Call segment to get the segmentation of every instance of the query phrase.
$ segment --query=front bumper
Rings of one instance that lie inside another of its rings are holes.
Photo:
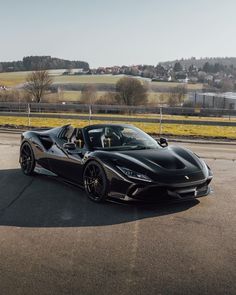
[[[168,200],[183,200],[196,198],[205,196],[209,194],[211,190],[210,187],[207,182],[202,183],[204,184],[180,187],[168,186],[154,186],[156,185],[143,187],[137,186],[133,187],[127,192],[126,197],[139,200],[151,201],[158,200],[158,201],[170,199]]]
[[[213,177],[211,170],[210,170],[207,178],[200,179],[196,179],[193,181],[165,183],[149,182],[132,180],[131,178],[124,177],[121,173],[108,166],[105,166],[110,185],[108,196],[114,198],[125,200],[129,199],[138,200],[152,201],[181,200],[185,200],[197,198],[202,197],[207,195],[212,191],[209,185]]]
[[[130,182],[129,180],[113,178],[110,183],[110,191],[109,196],[125,200],[131,199],[136,200],[154,201],[175,200],[184,200],[202,197],[208,195],[211,191],[209,184],[212,180],[212,176],[210,176],[206,179],[200,180],[195,182],[189,183],[162,184],[156,183],[135,182]]]

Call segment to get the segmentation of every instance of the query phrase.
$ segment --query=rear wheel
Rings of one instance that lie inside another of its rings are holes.
[[[85,190],[88,196],[92,201],[99,202],[104,202],[107,197],[107,187],[108,183],[105,172],[101,165],[95,161],[90,161],[85,168],[83,175],[83,178]]]
[[[32,175],[34,174],[35,162],[35,158],[32,149],[29,144],[29,143],[26,142],[22,144],[20,151],[20,163],[22,171],[25,175]]]

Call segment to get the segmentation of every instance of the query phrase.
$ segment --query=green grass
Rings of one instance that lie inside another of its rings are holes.
[[[63,101],[67,102],[72,101],[70,102],[80,101],[81,95],[81,91],[64,91],[59,94],[61,95],[57,94],[55,97],[55,94],[51,94],[47,95],[46,99],[50,99],[50,96],[55,103],[56,102],[59,100],[59,101]],[[102,91],[98,91],[97,94],[97,96],[98,98],[106,93],[107,92]]]
[[[64,91],[59,94],[49,94],[45,97],[46,99],[46,101],[54,102],[63,101],[67,102],[72,101],[70,102],[80,101],[81,95],[81,91]],[[167,101],[168,94],[166,93],[162,93],[148,92],[148,102],[151,103],[158,103],[162,100],[160,99],[164,99],[163,102]],[[101,97],[102,96],[107,92],[103,91],[97,91],[97,98]]]
[[[148,102],[152,104],[165,103],[167,103],[168,99],[168,93],[156,92],[148,92]]]
[[[151,82],[151,85],[154,85],[161,87],[171,88],[174,87],[178,86],[182,83],[174,82]],[[197,83],[195,84],[186,84],[187,88],[187,89],[192,90],[201,90],[203,86],[203,84],[201,83]]]
[[[162,135],[169,134],[176,136],[182,136],[180,135],[189,136],[210,137],[225,138],[236,139],[236,127],[212,126],[194,125],[172,124],[163,124],[162,129]],[[52,127],[59,126],[70,123],[74,126],[78,127],[82,127],[88,125],[89,123],[88,121],[84,121],[73,119],[69,119],[35,118],[31,118],[30,121],[31,126],[38,127]],[[28,118],[18,117],[10,117],[0,117],[0,125],[2,126],[8,124],[8,125],[23,126],[28,126]],[[153,123],[129,123],[134,125],[151,134],[159,134],[159,124]],[[103,123],[112,123],[109,121],[98,121],[92,120],[92,124]],[[111,121],[114,123],[116,122],[114,117],[114,121]],[[121,123],[120,121],[116,123]],[[126,122],[127,124],[130,122]]]
[[[120,76],[104,75],[73,75],[71,76],[67,75],[61,76],[54,76],[54,78],[53,78],[55,83],[60,83],[65,84],[69,83],[88,84],[98,84],[96,83],[115,84],[120,78]]]
[[[120,78],[120,76],[104,75],[74,75],[70,76],[64,75],[57,75],[53,76],[52,74],[53,82],[55,83],[59,83],[63,84],[74,83],[83,84],[96,83],[115,84]],[[26,76],[31,72],[12,72],[8,73],[0,73],[0,85],[2,84],[6,86],[16,86],[25,82],[26,78]]]
[[[4,85],[9,87],[14,86],[16,86],[25,82],[26,76],[31,72],[11,72],[7,73],[0,73],[0,85]]]
[[[54,83],[68,84],[69,83],[88,84],[92,83],[97,84],[101,83],[108,84],[116,84],[116,82],[122,77],[118,75],[74,75],[70,76],[66,75],[52,75],[52,76]],[[26,76],[31,72],[11,72],[9,73],[0,73],[0,84],[4,85],[9,87],[16,86],[25,82]],[[180,84],[179,83],[167,82],[150,82],[151,85],[155,85],[157,87],[175,87]],[[187,88],[193,90],[202,89],[202,84],[189,84],[188,83]]]

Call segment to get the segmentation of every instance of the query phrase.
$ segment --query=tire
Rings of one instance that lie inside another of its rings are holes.
[[[34,154],[32,149],[29,143],[26,142],[22,144],[20,150],[20,163],[22,172],[26,175],[30,176],[34,174],[35,165],[36,165]]]
[[[92,161],[87,164],[87,165],[84,170],[83,177],[84,186],[86,193],[89,198],[90,199],[95,202],[100,203],[105,201],[107,197],[107,191],[108,183],[106,175],[104,170],[101,165],[97,162],[96,161]]]

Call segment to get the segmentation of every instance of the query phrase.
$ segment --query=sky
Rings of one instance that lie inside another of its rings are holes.
[[[199,0],[195,1],[185,0],[79,0],[0,0],[0,61],[6,61],[21,60],[24,56],[35,55],[49,55],[56,57],[73,60],[85,60],[93,67],[119,65],[146,64],[155,65],[162,61],[193,57],[215,57],[236,56],[236,0]]]

